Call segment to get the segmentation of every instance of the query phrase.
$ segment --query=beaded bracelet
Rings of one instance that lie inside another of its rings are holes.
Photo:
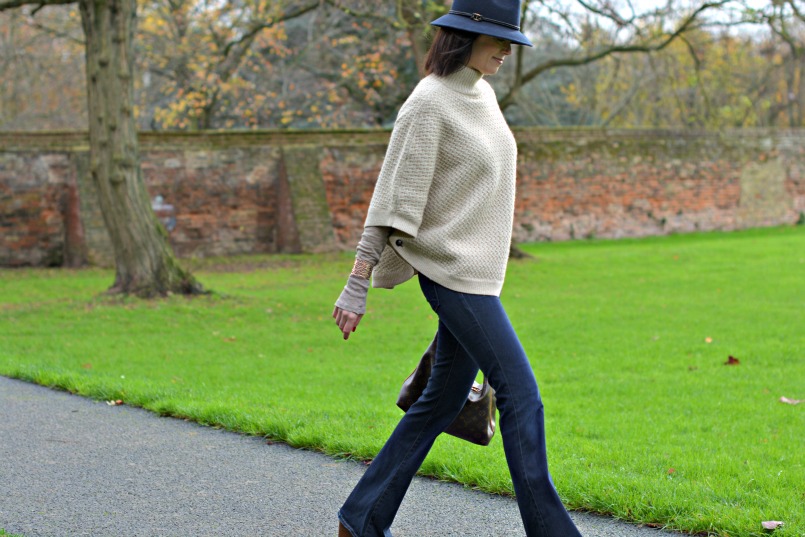
[[[356,258],[351,274],[365,279],[369,279],[371,275],[373,269],[373,265],[366,261],[361,259]]]

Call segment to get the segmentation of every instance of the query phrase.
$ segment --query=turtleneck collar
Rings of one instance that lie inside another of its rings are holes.
[[[436,77],[443,83],[452,89],[461,93],[472,95],[480,94],[481,90],[477,83],[484,77],[481,73],[467,66],[464,66],[455,72],[445,77]]]

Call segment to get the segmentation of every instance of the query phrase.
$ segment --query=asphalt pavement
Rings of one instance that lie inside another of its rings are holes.
[[[0,376],[0,529],[27,537],[128,536],[228,536],[315,537],[336,536],[337,510],[366,467],[359,463],[334,459],[318,453],[294,449],[284,444],[270,444],[263,438],[236,434],[177,419],[160,417],[147,411],[123,405],[114,406]],[[453,536],[506,537],[525,535],[514,499],[486,494],[457,485],[416,477],[392,527],[395,537]],[[680,534],[640,527],[592,514],[572,512],[572,516],[584,537],[663,537]]]

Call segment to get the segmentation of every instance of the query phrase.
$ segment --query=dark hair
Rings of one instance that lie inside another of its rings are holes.
[[[438,76],[447,76],[457,71],[468,63],[472,50],[472,45],[478,34],[452,29],[448,29],[439,27],[425,59],[425,74],[434,74]]]

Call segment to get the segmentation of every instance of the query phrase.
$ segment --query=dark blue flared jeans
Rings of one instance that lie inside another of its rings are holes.
[[[411,481],[438,436],[454,419],[462,408],[480,368],[487,376],[490,384],[495,389],[500,417],[499,429],[521,516],[528,537],[581,537],[557,495],[548,470],[544,432],[543,406],[533,371],[498,297],[461,293],[450,290],[420,275],[420,286],[427,300],[439,318],[437,349],[430,380],[420,399],[410,408],[356,486],[339,512],[339,519],[355,537],[391,537],[390,527]]]

